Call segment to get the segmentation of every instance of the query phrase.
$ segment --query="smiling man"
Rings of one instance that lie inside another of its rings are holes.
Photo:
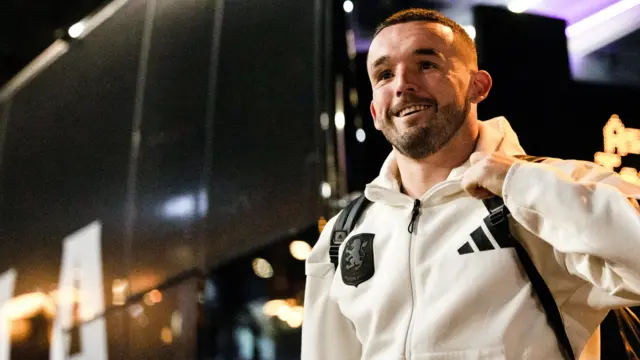
[[[397,152],[399,160],[408,166],[399,166],[400,170],[418,171],[427,176],[401,176],[405,178],[420,179],[420,184],[402,183],[408,194],[417,198],[435,183],[445,179],[450,171],[465,161],[473,149],[478,135],[478,129],[476,105],[486,97],[492,85],[491,77],[484,71],[478,71],[475,45],[463,29],[454,22],[435,13],[415,10],[398,14],[388,20],[379,27],[370,48],[367,65],[373,92],[371,111],[376,128],[381,131]],[[440,21],[423,21],[425,17]],[[418,160],[407,162],[403,159]]]
[[[459,25],[434,11],[411,9],[393,15],[380,25],[369,48],[367,66],[373,93],[371,112],[375,126],[394,147],[377,177],[366,188],[361,204],[370,203],[357,220],[351,206],[329,221],[306,263],[307,282],[302,342],[302,360],[381,360],[572,359],[583,351],[584,345],[611,308],[640,305],[640,232],[640,188],[625,182],[616,174],[589,162],[555,159],[523,160],[526,156],[508,122],[502,117],[480,122],[477,117],[477,105],[488,96],[492,83],[489,73],[478,69],[474,43]],[[495,215],[509,216],[510,226],[499,228]],[[507,207],[490,207],[497,199]],[[344,232],[344,222],[356,225]]]

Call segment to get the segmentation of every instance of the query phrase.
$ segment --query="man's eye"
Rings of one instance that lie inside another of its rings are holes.
[[[391,71],[387,70],[380,72],[377,78],[378,80],[379,81],[388,79],[392,77],[392,75]]]
[[[437,66],[435,63],[427,61],[425,61],[420,63],[420,67],[424,70],[434,69],[438,67]]]

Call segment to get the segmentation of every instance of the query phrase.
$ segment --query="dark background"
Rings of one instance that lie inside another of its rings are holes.
[[[15,294],[53,290],[58,280],[62,238],[96,219],[102,221],[105,303],[112,304],[111,284],[117,279],[127,279],[132,298],[126,307],[111,306],[107,321],[111,358],[184,359],[186,353],[198,358],[238,359],[238,353],[252,348],[253,359],[296,359],[300,329],[276,318],[259,315],[262,304],[268,299],[288,299],[292,305],[302,305],[304,281],[303,263],[290,257],[288,246],[293,239],[314,243],[324,220],[336,212],[344,195],[361,191],[375,176],[391,148],[373,126],[369,111],[371,92],[365,65],[367,44],[376,25],[394,11],[412,6],[435,7],[464,25],[474,24],[481,67],[491,72],[495,85],[488,99],[478,107],[482,119],[506,115],[529,154],[589,160],[603,148],[602,128],[612,114],[618,114],[627,127],[640,129],[640,31],[636,31],[581,58],[582,67],[573,66],[563,29],[571,23],[609,5],[611,1],[582,1],[565,14],[571,2],[547,1],[544,9],[520,16],[496,7],[474,7],[475,1],[368,0],[355,2],[354,12],[345,14],[342,1],[160,0],[128,0],[119,11],[83,39],[71,41],[65,34],[69,26],[97,11],[109,2],[90,1],[3,0],[0,4],[0,84],[5,84],[55,41],[69,45],[68,51],[21,88],[0,101],[0,238],[4,240],[0,261],[0,273],[13,266],[18,272]],[[30,320],[33,331],[28,339],[14,343],[13,358],[28,359],[47,358],[46,329],[51,320],[42,314]],[[321,114],[335,115],[336,78],[341,76],[346,125],[344,131],[345,174],[335,169],[341,155],[339,136],[332,121],[324,131],[320,125]],[[626,358],[615,321],[611,315],[603,325],[603,359]],[[160,341],[160,332],[177,310],[183,314],[185,335],[168,344]],[[272,278],[258,278],[252,265],[257,257],[268,261],[274,269]],[[152,288],[160,288],[166,299],[151,307],[141,299]],[[623,166],[640,168],[640,155],[631,154],[623,158]],[[322,199],[319,189],[325,180],[334,190],[329,199]],[[365,130],[366,141],[356,141],[356,130]],[[505,5],[506,0],[487,3]]]
[[[218,286],[210,271],[273,242],[315,228],[323,208],[319,188],[324,175],[318,117],[323,107],[320,46],[324,3],[280,1],[257,4],[250,0],[129,0],[83,38],[71,39],[64,32],[99,3],[1,3],[14,8],[1,13],[17,20],[2,24],[12,30],[1,33],[10,46],[3,47],[2,72],[7,80],[50,44],[62,54],[27,81],[9,81],[0,96],[0,238],[3,242],[0,254],[0,272],[13,268],[18,272],[14,295],[53,291],[58,281],[63,238],[95,220],[102,224],[102,253],[110,359],[184,359],[218,349],[215,337],[203,339],[200,350],[195,339],[213,327],[221,334],[235,334],[235,315],[247,317],[241,302],[237,311],[221,298],[244,286],[258,299],[298,290],[305,285],[295,281],[295,274],[304,279],[303,269],[287,274],[272,260],[277,273],[270,288],[268,280],[242,278],[247,273],[255,277],[250,259],[246,271],[231,271]],[[29,321],[29,337],[13,343],[13,358],[28,359],[48,358],[46,313]],[[182,314],[182,335],[169,344],[161,342],[162,329],[168,327],[174,313]],[[115,303],[111,284],[127,281],[130,300],[124,307]],[[217,316],[209,326],[202,312],[222,302],[230,320]],[[156,288],[165,294],[161,304],[146,304],[142,298]],[[232,348],[236,342],[221,335],[221,348]],[[78,336],[74,336],[72,349],[77,349]]]

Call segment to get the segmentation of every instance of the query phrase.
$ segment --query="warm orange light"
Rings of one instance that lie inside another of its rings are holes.
[[[285,304],[286,305],[281,305],[276,315],[279,319],[286,322],[290,315],[292,311],[292,308],[289,306]]]
[[[319,217],[321,218],[318,221],[318,229],[319,233],[321,233],[326,225],[327,224],[327,220],[323,217]]]
[[[289,326],[293,328],[297,328],[301,326],[303,321],[304,308],[300,306],[296,306],[292,308],[291,308],[287,318],[286,321]]]
[[[276,300],[271,300],[265,303],[263,307],[263,311],[265,315],[272,317],[277,315],[281,307],[286,307],[288,303],[284,300],[280,299],[274,299]]]
[[[156,304],[161,302],[162,300],[162,294],[159,290],[155,289],[149,292],[149,297],[150,301]]]
[[[35,316],[39,313],[44,312],[47,316],[51,317],[55,316],[56,306],[54,300],[46,294],[41,292],[35,292],[33,293],[24,294],[10,300],[5,303],[1,310],[6,318],[13,321],[23,319],[28,319]]]
[[[594,161],[612,171],[622,164],[621,158],[629,154],[640,154],[640,129],[626,128],[618,115],[613,114],[608,121],[603,130],[604,152],[598,152],[595,154]],[[620,176],[626,181],[640,185],[640,177],[636,168],[624,167],[620,171]]]
[[[113,305],[124,305],[126,302],[128,285],[128,281],[125,279],[114,279],[112,285],[112,301]]]
[[[10,337],[12,342],[20,342],[24,341],[28,339],[32,332],[32,328],[30,320],[24,319],[19,319],[21,320],[16,320],[10,323]]]
[[[626,128],[617,114],[613,114],[603,129],[604,141],[604,150],[608,153],[616,153],[621,156],[625,156],[630,153],[636,154],[640,154],[640,129]]]
[[[171,344],[173,341],[173,334],[170,328],[165,326],[165,327],[162,328],[161,333],[161,339],[164,344]]]
[[[150,293],[146,293],[143,298],[143,300],[144,304],[148,306],[152,306],[156,304],[151,300]]]
[[[625,181],[633,183],[639,183],[640,185],[640,179],[638,176],[638,172],[637,170],[633,168],[625,167],[620,170],[620,175]]]
[[[597,152],[595,155],[595,162],[603,166],[612,171],[621,165],[621,156],[614,154],[607,153],[601,152]]]

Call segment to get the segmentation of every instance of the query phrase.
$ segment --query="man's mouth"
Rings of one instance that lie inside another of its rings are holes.
[[[403,117],[414,114],[427,109],[431,107],[431,105],[413,105],[404,108],[397,113],[396,112],[396,117]]]

